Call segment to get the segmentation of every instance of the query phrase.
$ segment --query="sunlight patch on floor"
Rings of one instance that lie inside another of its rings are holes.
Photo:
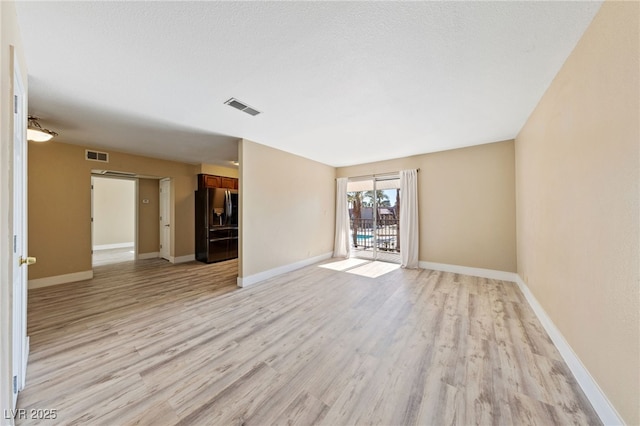
[[[365,259],[350,258],[344,260],[332,262],[320,265],[318,266],[323,268],[330,269],[338,271],[344,271],[351,268],[362,265],[363,264],[369,262],[369,261]]]
[[[372,278],[376,278],[400,268],[399,264],[390,263],[386,262],[374,261],[364,265],[345,271],[349,273]]]
[[[399,264],[377,261],[373,261],[365,259],[350,258],[348,259],[317,265],[320,267],[337,271],[340,271],[362,276],[372,278],[376,278],[385,274],[401,268]]]

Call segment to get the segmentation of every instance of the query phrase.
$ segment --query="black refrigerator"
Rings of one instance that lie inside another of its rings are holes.
[[[238,258],[238,190],[219,188],[203,188],[195,191],[195,202],[196,260],[209,263]]]

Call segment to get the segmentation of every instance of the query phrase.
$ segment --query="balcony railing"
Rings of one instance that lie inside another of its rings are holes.
[[[374,223],[373,219],[350,219],[351,239],[351,243],[353,247],[360,249],[366,249],[373,248],[375,240],[377,243],[377,249],[381,251],[399,252],[398,241],[398,220],[391,218],[381,218],[377,220],[377,226],[374,230]]]

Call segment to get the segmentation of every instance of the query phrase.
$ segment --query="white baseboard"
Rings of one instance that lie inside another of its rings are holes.
[[[503,271],[479,268],[461,266],[457,265],[445,264],[432,262],[420,261],[419,266],[424,269],[428,269],[446,272],[449,272],[485,278],[516,282],[518,277],[517,273]]]
[[[518,286],[541,323],[576,379],[576,380],[597,413],[604,425],[624,425],[624,422],[618,413],[587,369],[582,363],[562,334],[556,326],[519,275],[516,274],[516,282]]]
[[[126,242],[124,243],[119,243],[109,244],[97,245],[93,246],[93,251],[100,250],[104,250],[109,249],[134,247],[134,242]]]
[[[329,252],[321,255],[306,259],[290,264],[282,266],[245,277],[237,277],[237,287],[246,287],[285,273],[290,272],[315,263],[331,258],[333,253]]]
[[[173,256],[169,256],[169,261],[174,264],[181,263],[189,262],[191,261],[195,261],[195,254],[191,254],[187,255],[175,257]]]
[[[32,289],[73,282],[88,280],[93,278],[93,270],[87,270],[89,271],[84,271],[61,275],[42,278],[30,280],[28,280],[28,288]]]
[[[137,257],[137,259],[141,260],[148,259],[158,258],[159,256],[159,252],[150,252],[148,253],[139,253]]]

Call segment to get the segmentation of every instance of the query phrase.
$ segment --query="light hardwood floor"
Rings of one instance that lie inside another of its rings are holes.
[[[93,267],[117,263],[121,263],[129,261],[133,261],[135,258],[135,249],[132,245],[131,247],[108,249],[94,250],[92,257],[92,265]]]
[[[306,424],[458,425],[485,424],[525,425],[600,424],[596,415],[516,286],[512,283],[426,270],[394,270],[376,278],[311,266],[246,289],[235,288],[237,261],[208,265],[197,263],[171,265],[159,259],[96,267],[94,280],[30,291],[28,324],[31,346],[26,389],[19,395],[19,409],[57,409],[57,419],[41,424],[147,424],[151,425]],[[37,424],[32,420],[17,420],[17,424]]]

